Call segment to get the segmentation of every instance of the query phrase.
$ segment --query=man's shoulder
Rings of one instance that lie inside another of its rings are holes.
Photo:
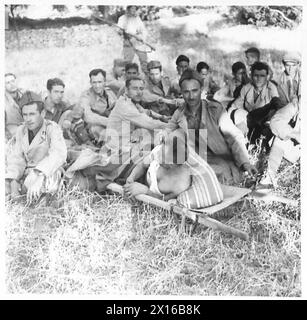
[[[241,92],[247,92],[253,89],[254,87],[252,83],[250,82],[242,86]]]
[[[17,127],[16,133],[16,137],[19,136],[23,136],[26,132],[26,127],[24,123],[23,123]]]
[[[44,119],[44,124],[46,128],[46,131],[49,132],[59,131],[60,130],[61,132],[61,128],[59,124],[54,121],[46,119]]]
[[[112,100],[116,100],[116,96],[112,89],[106,87],[105,90],[106,94],[108,97],[109,98],[114,99]]]
[[[93,96],[94,94],[94,92],[90,89],[92,88],[89,88],[81,92],[80,99],[83,98],[89,98]]]
[[[130,98],[126,95],[125,94],[121,95],[116,101],[115,106],[116,107],[118,108],[122,106],[123,105],[125,105],[127,107],[134,107],[134,103],[132,102],[131,98]],[[124,109],[122,108],[120,108],[120,109]],[[125,110],[120,110],[123,111]]]
[[[202,100],[202,106],[203,110],[205,110],[213,116],[219,118],[221,115],[225,110],[221,103],[215,100]]]

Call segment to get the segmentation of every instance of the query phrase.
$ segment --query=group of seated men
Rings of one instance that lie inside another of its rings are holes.
[[[283,157],[292,162],[299,159],[300,135],[300,56],[294,52],[285,54],[282,61],[284,70],[278,79],[274,78],[271,68],[260,59],[260,51],[255,47],[245,51],[247,66],[239,60],[232,65],[233,78],[220,88],[213,79],[209,65],[203,61],[199,62],[194,70],[190,65],[190,58],[181,54],[176,60],[178,76],[172,80],[163,73],[160,61],[148,61],[146,75],[140,75],[138,64],[115,58],[112,74],[108,76],[102,68],[89,71],[90,88],[82,93],[76,104],[67,103],[64,98],[65,83],[60,79],[54,78],[47,81],[48,96],[44,98],[32,91],[21,91],[16,84],[16,76],[11,73],[5,74],[5,131],[6,141],[9,145],[6,156],[6,195],[12,199],[25,192],[30,201],[43,194],[56,192],[64,178],[81,184],[90,190],[102,191],[111,181],[122,181],[129,196],[145,193],[152,194],[151,187],[143,187],[132,178],[139,163],[158,144],[178,129],[187,137],[188,147],[210,165],[220,182],[230,184],[240,182],[247,174],[255,177],[258,173],[256,168],[251,162],[247,147],[256,143],[263,136],[268,160],[267,169],[258,186],[276,187],[277,172]],[[171,167],[165,166],[163,174],[155,172],[156,190],[168,190],[167,181],[178,181],[173,179],[164,180]],[[179,182],[177,193],[173,190],[170,194],[177,196],[182,189]],[[181,173],[177,175],[182,176],[184,169],[180,166]],[[177,166],[171,175],[176,175]]]

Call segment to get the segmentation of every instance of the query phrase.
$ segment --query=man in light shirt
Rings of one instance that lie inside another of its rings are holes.
[[[123,54],[125,60],[132,61],[136,53],[140,61],[140,65],[143,72],[147,75],[147,63],[148,59],[147,54],[147,46],[142,42],[146,40],[147,32],[143,22],[137,14],[137,6],[127,6],[126,13],[119,18],[118,22],[118,26],[124,30],[124,35]],[[129,34],[135,36],[133,37],[129,36]]]

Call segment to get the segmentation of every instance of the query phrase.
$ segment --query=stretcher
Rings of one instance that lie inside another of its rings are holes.
[[[226,208],[242,199],[252,191],[249,189],[230,186],[222,185],[223,195],[224,193],[224,199],[221,203],[208,207],[196,210],[192,209],[188,209],[175,204],[170,203],[147,195],[138,195],[135,197],[138,201],[158,207],[168,211],[174,212],[182,217],[182,224],[184,224],[186,217],[192,220],[195,224],[199,223],[214,230],[216,230],[236,236],[243,240],[248,240],[249,238],[247,233],[225,224],[211,217],[213,214]],[[108,185],[107,189],[113,192],[118,193],[122,195],[124,194],[123,187],[116,183],[112,183]]]

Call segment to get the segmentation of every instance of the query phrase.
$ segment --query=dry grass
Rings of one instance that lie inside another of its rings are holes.
[[[74,190],[63,193],[62,201],[63,207],[56,209],[49,207],[39,207],[25,211],[22,204],[7,203],[8,218],[6,227],[7,233],[7,288],[10,293],[54,293],[141,295],[215,295],[300,296],[300,223],[297,210],[293,209],[298,215],[290,217],[284,216],[285,206],[278,204],[274,205],[246,202],[244,208],[240,203],[228,209],[237,213],[226,223],[250,233],[251,238],[248,242],[198,226],[193,236],[187,233],[179,233],[175,218],[167,212],[142,204],[137,208],[133,207],[121,197],[114,195],[102,196]]]
[[[17,203],[6,202],[7,214],[6,227],[7,243],[6,274],[7,290],[11,293],[52,293],[144,295],[190,295],[301,296],[300,237],[300,208],[293,208],[280,204],[266,204],[254,201],[236,204],[225,211],[233,215],[228,224],[250,233],[251,238],[248,242],[198,226],[193,234],[179,233],[175,218],[167,212],[142,204],[134,210],[126,200],[119,196],[91,194],[74,189],[64,192],[58,209],[39,205],[35,208],[24,209],[24,201]],[[105,33],[103,40],[95,44],[89,39],[89,46],[68,45],[64,47],[51,47],[39,48],[34,44],[20,51],[10,48],[6,53],[6,71],[16,72],[23,87],[40,91],[49,77],[59,76],[65,80],[67,97],[74,103],[79,94],[88,84],[88,70],[99,66],[111,70],[112,58],[120,54],[121,44],[112,31]],[[227,70],[238,55],[238,51],[227,54],[213,48],[214,43],[201,38],[202,42],[192,36],[180,43],[182,36],[174,38],[174,31],[169,31],[169,39],[166,31],[160,42],[163,46],[159,52],[164,54],[163,63],[172,66],[177,55],[194,46],[196,54],[191,56],[194,63],[199,58],[215,57],[220,63],[217,68],[220,75]],[[298,199],[300,195],[299,164],[292,166],[284,162],[279,181],[279,193]],[[78,34],[75,30],[72,34],[76,37],[98,37],[90,33]],[[199,46],[204,46],[203,51],[199,51]],[[170,71],[174,73],[174,67],[169,67]]]

